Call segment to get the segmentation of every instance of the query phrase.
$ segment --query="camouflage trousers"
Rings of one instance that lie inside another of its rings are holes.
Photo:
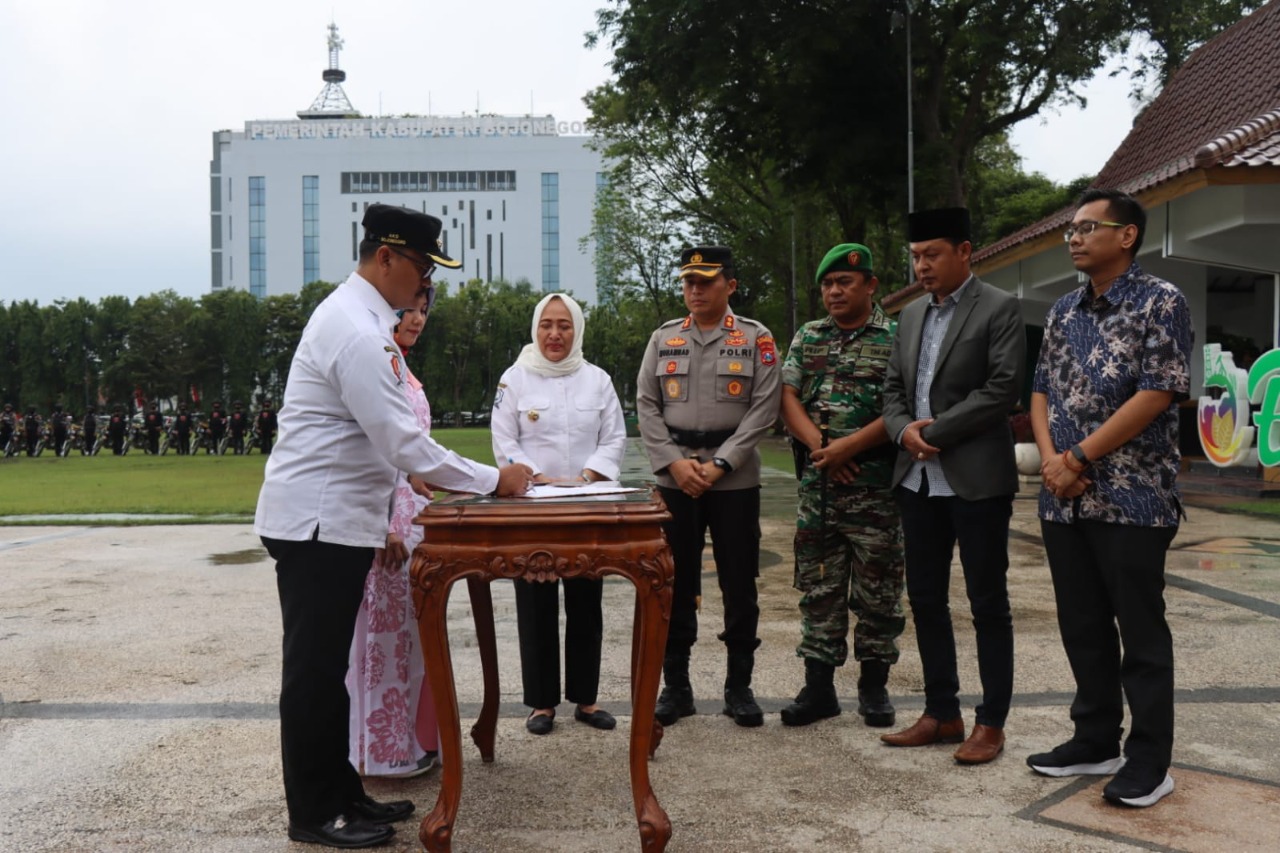
[[[821,490],[817,486],[800,488],[797,527],[794,543],[796,563],[794,585],[802,594],[799,606],[802,614],[802,639],[796,653],[803,658],[811,658],[840,667],[848,657],[849,612],[858,619],[854,632],[854,656],[856,660],[877,660],[892,664],[898,661],[899,652],[896,641],[906,627],[902,599],[904,584],[903,540],[897,505],[887,491],[828,486],[824,524]]]

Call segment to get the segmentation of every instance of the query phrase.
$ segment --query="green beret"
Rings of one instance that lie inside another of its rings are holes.
[[[860,271],[873,276],[873,259],[871,251],[864,245],[856,243],[843,243],[834,247],[826,253],[819,265],[815,277],[815,283],[820,284],[822,279],[829,271]]]

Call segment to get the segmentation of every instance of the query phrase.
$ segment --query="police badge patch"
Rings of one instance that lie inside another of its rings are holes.
[[[403,379],[401,367],[401,355],[398,347],[384,346],[384,351],[391,354],[390,366],[395,377],[397,384],[403,384]]]
[[[759,352],[761,364],[767,366],[773,365],[776,361],[776,349],[774,339],[768,336],[763,336],[756,339],[756,346]]]

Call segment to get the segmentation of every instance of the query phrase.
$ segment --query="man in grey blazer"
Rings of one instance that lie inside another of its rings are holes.
[[[883,393],[885,426],[900,449],[893,478],[904,531],[907,588],[925,680],[926,704],[923,716],[907,730],[881,736],[886,744],[905,747],[964,741],[953,757],[961,764],[981,764],[993,760],[1002,751],[1013,682],[1013,635],[1007,587],[1009,521],[1018,484],[1009,416],[1023,389],[1026,341],[1017,298],[977,279],[970,271],[970,218],[963,207],[911,213],[908,238],[916,277],[930,298],[919,299],[902,310]],[[967,741],[958,699],[959,683],[948,595],[953,548],[958,544],[975,629],[983,699],[976,709],[976,724]]]

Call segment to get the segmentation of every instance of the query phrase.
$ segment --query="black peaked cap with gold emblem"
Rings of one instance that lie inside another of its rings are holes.
[[[691,275],[709,278],[713,278],[721,273],[726,266],[731,266],[733,261],[731,248],[719,246],[701,246],[688,248],[682,251],[680,261],[680,277]]]
[[[406,208],[376,203],[370,205],[366,211],[362,223],[365,229],[365,238],[392,246],[416,250],[440,266],[452,269],[461,268],[461,262],[450,258],[444,253],[441,238],[443,222],[434,216]]]

